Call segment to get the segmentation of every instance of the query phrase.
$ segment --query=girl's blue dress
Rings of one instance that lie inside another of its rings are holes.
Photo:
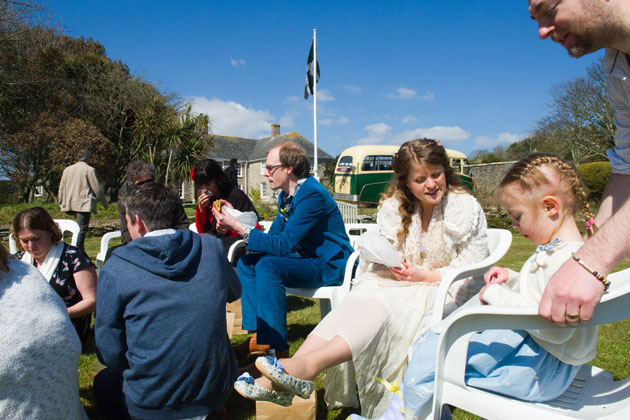
[[[465,378],[467,385],[524,400],[536,402],[549,401],[559,396],[568,388],[580,368],[560,361],[541,347],[524,331],[498,330],[488,330],[473,335],[469,343]],[[414,345],[413,355],[409,363],[404,380],[403,398],[405,409],[405,418],[416,418],[426,404],[431,402],[434,391],[434,377],[439,335],[429,331],[421,336]]]

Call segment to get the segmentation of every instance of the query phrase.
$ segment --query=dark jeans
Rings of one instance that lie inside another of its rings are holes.
[[[122,373],[109,368],[105,368],[98,373],[94,379],[93,390],[95,398],[102,413],[110,420],[132,420],[132,417],[129,415],[124,395],[122,390],[123,382]]]
[[[84,250],[84,244],[85,238],[89,224],[91,213],[89,212],[78,212],[70,211],[66,213],[75,217],[80,229],[78,236],[77,244],[77,248]]]

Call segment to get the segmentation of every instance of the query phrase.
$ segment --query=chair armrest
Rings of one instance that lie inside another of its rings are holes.
[[[235,252],[240,249],[246,247],[246,244],[247,245],[243,239],[242,239],[235,241],[230,247],[228,251],[227,258],[230,263],[233,263],[233,260]]]

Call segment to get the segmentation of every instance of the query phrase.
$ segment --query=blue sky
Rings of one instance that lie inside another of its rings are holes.
[[[318,146],[333,156],[356,144],[398,144],[418,136],[441,139],[444,145],[470,154],[475,149],[488,149],[522,139],[547,112],[551,86],[585,74],[586,67],[604,53],[600,52],[577,60],[570,57],[560,45],[538,39],[536,23],[530,20],[525,0],[360,1],[277,1],[49,0],[48,7],[64,34],[94,38],[103,44],[110,58],[124,61],[134,73],[155,84],[164,92],[172,92],[193,103],[196,111],[210,114],[213,134],[259,138],[270,135],[270,123],[281,123],[281,132],[297,131],[313,142],[313,101],[303,99],[306,64],[314,27],[317,31],[317,47],[321,76],[318,86]]]

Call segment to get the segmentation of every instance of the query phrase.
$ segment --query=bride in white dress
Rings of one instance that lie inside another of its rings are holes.
[[[321,371],[328,369],[325,379],[326,399],[329,406],[356,405],[355,373],[363,416],[370,418],[380,416],[389,404],[391,393],[375,381],[374,376],[391,382],[402,381],[410,347],[418,335],[428,327],[434,300],[442,274],[450,268],[466,265],[482,260],[488,255],[485,216],[481,207],[471,194],[458,185],[459,180],[450,167],[445,149],[434,140],[421,139],[404,143],[395,156],[394,165],[396,181],[381,201],[377,217],[380,234],[396,248],[401,260],[402,268],[389,268],[369,261],[362,255],[354,287],[348,296],[320,322],[292,358],[279,361],[288,375],[312,381]],[[483,278],[469,278],[450,287],[446,313],[465,302],[484,285]],[[272,382],[263,376],[255,382],[266,388],[272,388]]]

